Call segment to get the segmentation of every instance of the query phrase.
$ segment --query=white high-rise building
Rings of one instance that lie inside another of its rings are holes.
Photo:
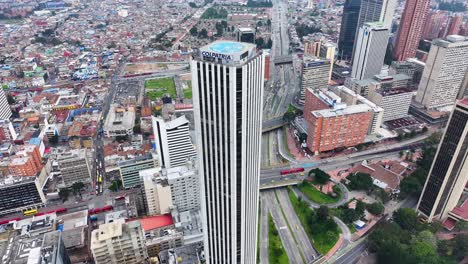
[[[329,83],[331,64],[330,60],[324,59],[319,58],[311,56],[304,56],[302,66],[301,86],[300,93],[299,104],[303,105],[305,101],[305,90],[310,88],[311,89],[318,89],[327,88]]]
[[[447,106],[453,106],[461,88],[464,77],[468,67],[468,38],[456,35],[447,36],[447,40],[438,39],[433,41],[419,85],[415,101],[428,109],[441,108]]]
[[[119,263],[134,264],[145,263],[145,261],[148,257],[145,242],[145,238],[139,221],[133,221],[126,223],[124,219],[117,219],[114,222],[100,225],[98,229],[93,230],[91,234],[91,243],[90,248],[96,264],[115,264]]]
[[[196,170],[191,166],[181,166],[168,169],[162,171],[163,176],[166,176],[171,189],[172,199],[174,206],[181,212],[192,210],[196,210],[200,208],[200,185],[199,176]]]
[[[373,22],[381,22],[386,28],[391,28],[394,14],[397,2],[397,0],[362,0],[361,5],[358,22],[357,28],[359,29],[361,27],[366,23]]]
[[[3,89],[0,89],[0,119],[8,119],[11,117],[12,113],[11,109],[4,91]]]
[[[389,34],[388,28],[382,24],[384,23],[376,22],[374,23],[367,23],[360,28],[359,27],[359,32],[353,55],[353,63],[351,77],[359,80],[371,78],[380,73],[383,65]]]
[[[189,132],[189,122],[185,116],[180,117],[166,122],[160,118],[152,117],[152,122],[156,145],[156,149],[161,165],[167,168],[175,167],[185,165],[188,160],[193,160],[196,158],[196,154]]]
[[[248,264],[256,262],[260,157],[262,114],[264,79],[264,55],[258,52],[255,45],[228,41],[216,41],[200,49],[191,62],[194,109],[198,156],[201,181],[201,197],[204,222],[204,247],[208,263],[243,263]]]

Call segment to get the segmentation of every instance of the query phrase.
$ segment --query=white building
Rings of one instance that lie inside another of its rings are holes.
[[[456,35],[447,36],[447,40],[438,39],[433,41],[430,50],[418,89],[415,101],[428,109],[432,109],[441,108],[447,106],[453,106],[462,84],[465,73],[468,68],[468,38]]]
[[[173,205],[171,192],[171,188],[168,183],[167,178],[161,176],[161,168],[156,168],[140,171],[139,174],[143,181],[143,187],[147,212],[148,215],[157,215],[170,213],[171,209]]]
[[[5,119],[6,120],[0,120],[0,140],[10,141],[15,140],[16,140],[18,136],[11,122],[10,121]]]
[[[145,238],[139,221],[133,221],[126,223],[124,219],[118,219],[111,223],[101,224],[98,229],[93,230],[91,234],[91,243],[90,248],[96,264],[118,264],[122,263],[129,264],[137,264],[144,263],[148,256],[145,243]]]
[[[61,154],[57,159],[59,166],[60,171],[64,186],[69,187],[76,182],[89,183],[92,181],[91,176],[91,171],[89,162],[86,156],[87,151],[84,149],[73,149],[66,153]]]
[[[135,109],[132,107],[119,107],[116,105],[111,105],[106,119],[104,125],[104,133],[105,137],[111,137],[122,136],[133,135],[133,128],[135,124]]]
[[[387,28],[391,28],[394,14],[397,3],[397,0],[362,0],[361,5],[358,21],[357,27],[358,29],[366,23],[373,22],[380,22]]]
[[[235,263],[248,264],[256,262],[260,158],[264,73],[264,55],[257,52],[256,45],[226,41],[217,41],[201,48],[199,54],[194,55],[191,65],[194,109],[198,157],[201,180],[201,197],[204,222],[204,248],[208,263]]]
[[[409,108],[413,97],[413,92],[407,88],[396,88],[386,90],[382,89],[376,90],[369,94],[369,100],[373,102],[384,109],[383,121],[389,121],[405,117],[408,115]]]
[[[162,174],[166,176],[171,189],[172,198],[173,204],[181,212],[192,210],[196,210],[200,208],[200,182],[198,173],[191,165],[185,166],[176,167],[168,169],[162,171]]]
[[[11,109],[4,91],[3,89],[0,89],[0,119],[8,119],[11,117],[12,113]]]
[[[351,77],[360,80],[370,78],[380,73],[382,68],[389,36],[388,28],[383,25],[383,23],[375,22],[373,23],[366,23],[358,30],[359,32],[357,36],[356,43],[353,55],[353,63]]]
[[[330,61],[326,59],[322,59],[314,57],[308,56],[304,56],[302,66],[301,86],[299,104],[303,105],[305,101],[305,90],[310,88],[311,89],[318,89],[327,88],[328,86],[330,75]]]
[[[188,160],[194,160],[196,157],[196,152],[190,137],[189,126],[189,122],[185,116],[180,117],[166,122],[160,118],[152,117],[153,128],[156,145],[156,149],[161,165],[167,168],[175,167],[185,165]]]

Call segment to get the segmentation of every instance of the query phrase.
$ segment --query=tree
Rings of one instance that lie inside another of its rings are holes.
[[[373,202],[375,203],[365,205],[368,212],[374,215],[379,215],[383,213],[385,208],[383,204],[379,202]]]
[[[197,8],[197,5],[193,2],[189,2],[189,6],[192,8]]]
[[[355,209],[356,213],[359,217],[359,218],[363,216],[364,214],[364,212],[366,208],[366,204],[363,202],[359,200],[358,199],[356,203],[356,207]]]
[[[198,36],[201,38],[206,38],[208,37],[208,33],[206,29],[204,28],[199,32]]]
[[[198,30],[196,26],[193,26],[190,30],[190,34],[193,36],[197,36],[198,32]]]
[[[80,181],[76,182],[74,182],[71,187],[72,190],[75,195],[79,194],[78,195],[81,197],[81,192],[84,187],[84,184]]]
[[[348,224],[353,222],[359,219],[359,216],[354,209],[349,208],[345,208],[342,217],[343,222],[348,223]]]
[[[437,249],[437,240],[435,236],[431,231],[427,230],[424,230],[420,232],[415,236],[414,235],[411,241],[411,244],[415,244],[416,243],[421,242],[425,243],[429,245],[435,250]]]
[[[411,232],[415,232],[419,229],[419,225],[418,218],[416,213],[413,209],[409,208],[399,208],[398,210],[394,212],[393,217],[393,219],[402,229],[407,230]]]
[[[62,200],[64,202],[68,200],[68,197],[70,193],[70,190],[67,188],[61,188],[63,189],[59,189],[59,196]]]
[[[8,94],[7,97],[8,104],[9,104],[11,105],[16,103],[16,101],[12,95],[10,94]]]
[[[318,168],[317,168],[310,171],[309,172],[309,177],[314,177],[314,182],[319,183],[317,184],[323,185],[327,183],[330,179],[330,175],[323,171]]]
[[[403,179],[400,184],[400,189],[401,193],[400,196],[404,196],[401,198],[403,198],[409,195],[413,195],[417,196],[421,193],[422,189],[422,186],[420,182],[416,177],[412,176],[408,176]]]
[[[307,134],[305,133],[301,133],[300,132],[299,137],[300,142],[305,142],[307,139]]]
[[[290,112],[286,112],[283,116],[283,119],[284,121],[289,123],[289,122],[293,121],[295,117],[295,113]]]
[[[255,44],[256,44],[258,48],[262,48],[264,45],[264,39],[261,37],[260,37],[255,40]]]
[[[329,215],[329,208],[327,206],[323,206],[323,205],[318,208],[320,209],[317,209],[317,219],[321,221],[323,221],[327,219],[328,219]]]
[[[351,182],[349,182],[348,187],[352,189],[353,190],[364,190],[368,191],[372,189],[373,187],[373,181],[370,175],[366,173],[357,172],[357,173],[352,174],[346,178]]]

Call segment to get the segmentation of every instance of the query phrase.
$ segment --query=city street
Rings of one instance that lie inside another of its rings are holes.
[[[267,264],[269,263],[268,242],[268,208],[269,207],[265,206],[268,202],[265,195],[260,195],[260,228],[259,232],[260,232],[258,244],[259,242],[259,248],[260,252],[259,253],[258,251],[260,264]]]

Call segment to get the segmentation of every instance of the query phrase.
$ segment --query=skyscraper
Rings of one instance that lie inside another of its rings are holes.
[[[405,6],[400,23],[398,31],[393,54],[393,58],[398,61],[402,61],[408,58],[413,58],[416,56],[416,52],[424,27],[426,21],[426,17],[429,10],[431,0],[406,0]]]
[[[152,117],[152,121],[156,145],[156,149],[161,165],[167,168],[175,167],[185,165],[188,160],[195,159],[196,153],[189,134],[189,122],[185,116],[180,117],[166,122],[160,118]]]
[[[367,23],[359,29],[358,37],[353,56],[353,64],[351,77],[359,80],[371,78],[375,75],[380,73],[383,65],[389,34],[388,28],[383,25],[383,23],[377,22],[372,23]]]
[[[442,221],[447,215],[456,205],[464,189],[468,179],[468,164],[467,160],[468,148],[468,98],[458,102],[452,113],[433,162],[423,190],[417,206],[418,212],[426,217],[429,223],[435,218]]]
[[[338,56],[342,59],[347,60],[351,58],[353,49],[359,16],[360,9],[361,5],[361,0],[346,0],[343,9],[343,13],[338,44],[338,50],[339,48]]]
[[[463,20],[463,16],[461,15],[455,15],[451,17],[450,18],[447,28],[447,30],[445,36],[451,35],[455,35],[459,34],[460,30]]]
[[[443,24],[447,22],[448,16],[447,11],[434,10],[429,12],[427,16],[422,36],[422,38],[431,40],[434,39],[438,38],[439,34],[443,28]]]
[[[201,189],[202,210],[204,219],[204,247],[208,263],[256,263],[259,182],[260,166],[260,150],[262,115],[264,58],[262,54],[257,52],[254,44],[226,41],[216,41],[200,49],[191,62],[195,121],[199,166],[202,184]]]
[[[393,17],[396,5],[397,0],[362,0],[359,16],[357,27],[358,31],[365,23],[372,22],[379,22],[383,23],[383,26],[389,29],[391,28],[392,24]]]
[[[447,40],[438,39],[433,41],[431,47],[424,71],[420,82],[415,100],[417,103],[428,109],[433,109],[453,105],[461,86],[465,72],[468,67],[468,39],[457,35],[447,36]]]

